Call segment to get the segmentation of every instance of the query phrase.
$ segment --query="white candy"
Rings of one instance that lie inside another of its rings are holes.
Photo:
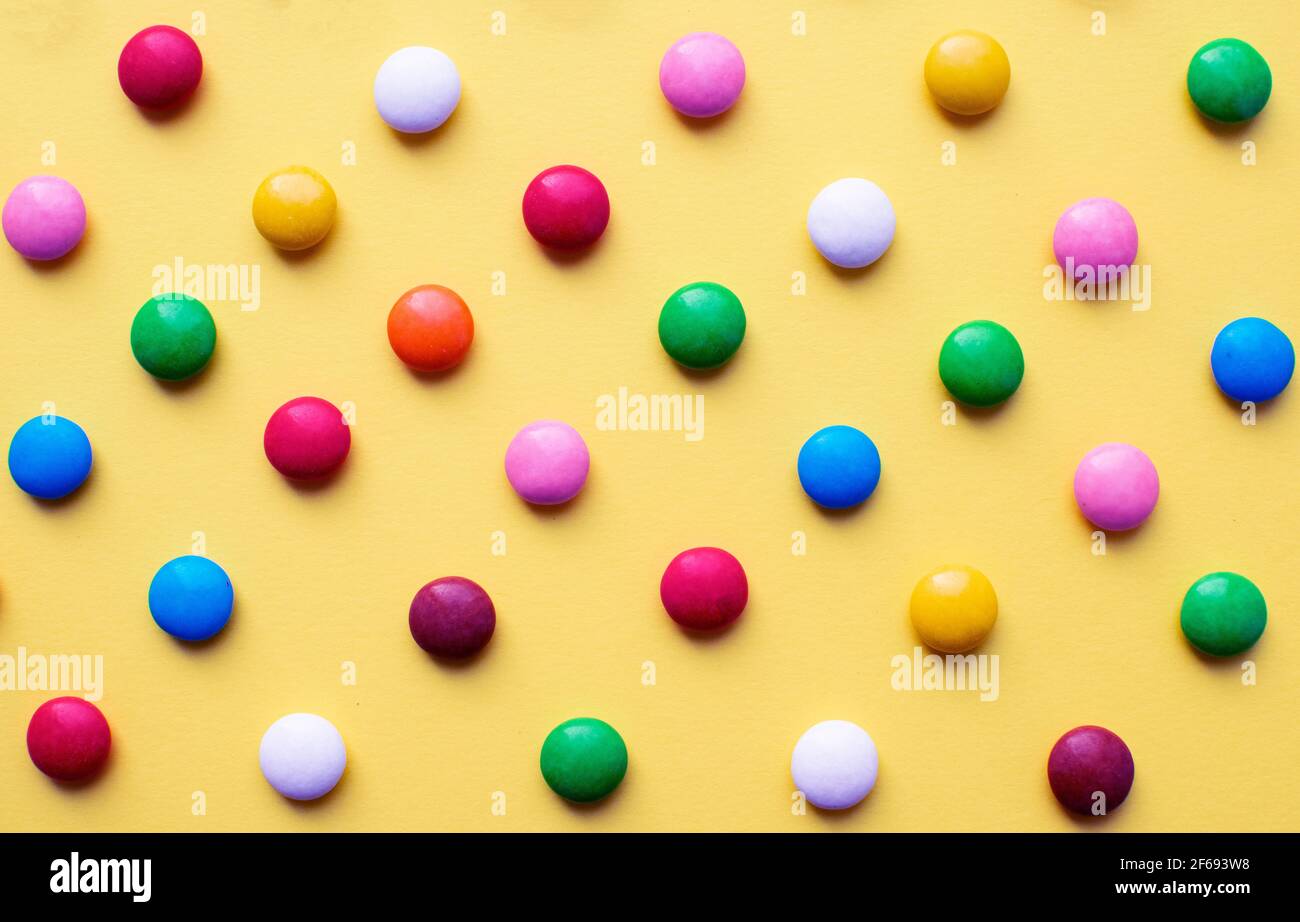
[[[281,794],[294,800],[312,800],[323,796],[333,789],[340,779],[346,766],[346,751],[341,735],[331,722],[317,715],[306,713],[293,713],[279,719],[268,728],[261,741],[259,752],[260,767],[265,779]]]
[[[834,265],[846,268],[862,268],[878,260],[892,244],[896,223],[894,209],[889,199],[877,185],[863,178],[844,178],[829,184],[820,191],[810,206],[807,217],[808,232],[820,254]]]
[[[389,126],[403,133],[423,133],[437,128],[449,118],[459,102],[461,90],[460,77],[453,61],[441,51],[426,46],[410,46],[395,52],[381,65],[374,82],[375,103],[380,115]]]
[[[852,722],[840,720],[827,720],[814,725],[801,736],[794,749],[791,765],[792,776],[797,789],[803,792],[809,802],[820,808],[837,810],[852,807],[865,798],[873,788],[878,775],[878,756],[876,746],[867,732]]]

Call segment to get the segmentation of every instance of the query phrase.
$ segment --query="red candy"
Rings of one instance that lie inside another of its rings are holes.
[[[1108,813],[1120,805],[1128,795],[1134,779],[1134,763],[1130,750],[1119,736],[1102,727],[1086,725],[1071,729],[1056,742],[1049,756],[1047,771],[1051,789],[1060,803],[1072,811],[1083,814],[1100,813],[1103,802],[1097,795],[1104,795],[1104,811]]]
[[[747,577],[739,561],[725,550],[711,547],[701,547],[683,551],[672,560],[663,574],[660,587],[661,600],[667,612],[679,625],[692,630],[713,630],[730,624],[744,611],[748,597]]]
[[[434,580],[420,589],[412,601],[409,612],[409,627],[415,641],[426,651],[437,656],[460,658],[471,656],[487,645],[494,632],[496,619],[494,606],[488,594],[472,580],[453,576]]]
[[[523,217],[530,234],[543,245],[559,249],[578,249],[594,243],[603,233],[609,221],[610,203],[605,187],[595,175],[577,166],[561,165],[545,170],[536,176],[528,186],[523,199]]]
[[[118,64],[119,82],[126,96],[136,105],[151,109],[165,108],[186,100],[196,89],[202,74],[202,56],[196,43],[188,34],[171,26],[159,25],[144,29],[129,40],[122,50]]]
[[[30,720],[27,733],[27,746],[31,760],[44,774],[58,781],[77,782],[89,779],[101,770],[108,758],[111,740],[110,728],[103,714],[94,704],[77,697],[59,697],[47,701],[38,708]]]
[[[283,404],[271,417],[264,432],[264,449],[269,462],[283,475],[293,479],[306,480],[326,477],[342,464],[350,449],[350,428],[345,422],[339,409],[329,402],[317,397],[300,397]]]

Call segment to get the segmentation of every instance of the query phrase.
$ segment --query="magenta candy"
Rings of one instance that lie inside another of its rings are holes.
[[[494,632],[496,621],[494,605],[485,590],[473,581],[462,577],[450,576],[430,581],[418,591],[410,605],[408,623],[413,638],[422,649],[436,656],[459,659],[471,656],[486,646]]]
[[[1129,794],[1134,778],[1134,763],[1130,750],[1120,737],[1105,728],[1090,725],[1077,727],[1064,734],[1053,747],[1049,756],[1047,768],[1049,783],[1054,795],[1063,806],[1077,813],[1101,815],[1118,807]]]
[[[743,57],[735,45],[723,36],[708,32],[697,32],[686,35],[671,46],[662,58],[659,74],[661,90],[669,103],[682,114],[696,118],[708,118],[721,114],[735,103],[744,85],[746,73]]]
[[[12,247],[27,259],[41,261],[58,259],[72,250],[81,241],[86,225],[86,209],[81,195],[71,183],[56,176],[41,175],[28,178],[15,187],[4,204],[2,219],[4,235]]]
[[[589,452],[580,434],[566,423],[555,420],[539,420],[526,426],[515,435],[506,451],[505,468],[507,477],[514,490],[527,502],[540,505],[554,505],[566,502],[578,494],[585,483],[589,468]]]
[[[1074,494],[1080,510],[1089,521],[1103,530],[1122,531],[1137,527],[1152,513],[1159,495],[1159,478],[1154,464],[1144,452],[1129,444],[1114,442],[1100,445],[1089,452],[1079,464],[1074,477]]]
[[[1099,269],[1133,265],[1137,255],[1138,237],[1136,225],[1130,213],[1119,203],[1107,198],[1088,198],[1072,205],[1058,218],[1053,237],[1053,247],[1056,260],[1066,271],[1067,277],[1079,277],[1089,272],[1095,277]]]
[[[714,547],[698,547],[681,552],[670,562],[661,579],[660,590],[662,604],[672,619],[685,628],[702,631],[719,629],[735,621],[747,606],[748,586],[745,572],[738,560],[727,551]]]
[[[321,398],[307,396],[291,400],[276,410],[267,423],[264,434],[264,450],[269,461],[283,476],[298,480],[311,480],[327,476],[343,463],[350,450],[350,429],[338,408]]]

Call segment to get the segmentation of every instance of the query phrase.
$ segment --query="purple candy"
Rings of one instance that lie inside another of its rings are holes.
[[[425,585],[417,592],[410,606],[408,623],[412,636],[421,648],[434,655],[451,658],[465,658],[481,650],[493,636],[496,620],[495,609],[489,596],[478,584],[466,578],[453,576],[440,578]]]
[[[682,114],[696,118],[709,118],[720,114],[730,108],[737,100],[745,83],[746,70],[743,58],[736,46],[723,36],[708,32],[697,32],[686,35],[671,46],[662,58],[659,74],[661,90],[669,103]]]
[[[82,238],[86,223],[86,209],[81,195],[72,184],[58,177],[43,175],[28,178],[15,187],[4,204],[1,221],[6,239],[15,250],[27,259],[42,261],[58,259],[72,250]]]
[[[1054,746],[1049,757],[1047,769],[1049,782],[1054,795],[1063,806],[1077,813],[1102,815],[1119,806],[1127,797],[1134,779],[1134,763],[1130,750],[1119,736],[1102,727],[1087,725],[1074,728],[1063,735]]]

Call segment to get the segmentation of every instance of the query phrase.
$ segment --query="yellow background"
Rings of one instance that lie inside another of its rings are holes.
[[[114,755],[97,784],[61,790],[28,763],[23,732],[44,693],[0,693],[0,825],[9,830],[1066,830],[1099,825],[1070,819],[1050,796],[1043,765],[1056,737],[1075,724],[1102,723],[1127,740],[1138,766],[1132,797],[1101,825],[1110,830],[1287,830],[1300,823],[1296,539],[1297,385],[1246,428],[1209,376],[1208,347],[1227,320],[1262,313],[1297,336],[1295,214],[1300,85],[1291,54],[1300,14],[1291,2],[716,2],[27,2],[4,0],[2,182],[50,171],[74,181],[87,200],[91,227],[75,255],[49,268],[0,252],[5,322],[0,416],[7,434],[51,400],[91,435],[96,469],[79,495],[52,506],[0,489],[0,653],[102,653]],[[917,644],[905,608],[914,580],[944,561],[977,565],[998,588],[1002,617],[980,651],[1001,656],[1001,696],[891,690],[889,660]],[[261,265],[261,310],[212,301],[220,339],[212,368],[190,386],[161,387],[132,361],[127,331],[160,263]],[[1045,301],[1041,287],[1055,218],[1073,200],[1106,194],[1131,208],[1152,275],[1152,308]],[[1138,443],[1159,466],[1163,493],[1153,518],[1097,557],[1071,497],[1072,470],[1089,447],[1112,438]],[[791,813],[790,748],[808,725],[834,716],[866,726],[881,750],[880,782],[864,805],[843,815]],[[942,426],[936,352],[955,324],[995,318],[1017,334],[1028,360],[1023,388],[1003,409]],[[1180,637],[1177,608],[1190,582],[1216,568],[1246,573],[1268,597],[1270,625],[1254,651],[1259,685],[1243,687],[1237,661],[1207,663]],[[192,105],[173,119],[146,119],[119,91],[114,64],[129,35],[157,21],[186,27],[196,6],[206,14],[203,85]],[[566,161],[590,167],[609,187],[614,215],[605,238],[585,260],[553,261],[527,236],[518,211],[524,186],[541,168]],[[321,490],[295,489],[265,462],[261,430],[278,404],[305,393],[356,405],[353,451],[339,480]],[[858,174],[882,185],[899,215],[894,247],[868,272],[836,272],[812,250],[803,223],[809,201],[826,182]],[[675,552],[703,543],[730,548],[748,570],[752,601],[735,629],[713,640],[685,637],[661,611],[657,580]],[[658,309],[676,287],[703,278],[733,287],[750,318],[745,345],[721,374],[689,376],[670,363],[655,338]],[[214,643],[184,647],[152,624],[145,592],[158,565],[188,550],[196,530],[235,582],[236,615]],[[405,289],[441,282],[464,295],[478,324],[471,357],[457,373],[432,381],[407,373],[386,343],[385,314]],[[385,56],[406,44],[433,44],[456,60],[465,92],[453,119],[427,138],[396,137],[375,114],[371,82]],[[676,37],[701,28],[726,33],[745,53],[749,82],[732,113],[703,127],[676,117],[657,90],[657,62]],[[319,712],[341,728],[350,762],[340,787],[314,806],[284,801],[259,776],[256,746],[270,722],[294,710]],[[628,779],[604,805],[575,809],[550,793],[536,769],[539,744],[557,722],[580,714],[610,720],[631,748]],[[1222,34],[1253,41],[1274,67],[1274,94],[1263,116],[1239,130],[1212,130],[1191,110],[1183,80],[1192,51]],[[539,416],[572,421],[592,448],[592,475],[581,498],[560,512],[527,509],[505,483],[501,457],[515,430]],[[927,98],[920,67],[934,39],[969,25],[1003,42],[1014,72],[1006,102],[983,121],[950,121]],[[453,573],[480,581],[498,606],[498,634],[478,662],[451,669],[424,656],[405,627],[409,599],[425,581]],[[317,251],[288,259],[263,242],[250,221],[251,194],[267,172],[295,162],[322,170],[339,194],[339,223]],[[803,496],[793,469],[800,444],[819,426],[843,422],[865,429],[884,456],[881,488],[859,512],[828,516]],[[623,385],[635,393],[705,394],[705,434],[598,431],[594,403]],[[807,35],[792,34],[792,7],[807,10]],[[1257,144],[1258,166],[1241,164],[1243,142]],[[943,142],[956,142],[957,164],[941,165]],[[1095,8],[1106,12],[1106,35],[1091,34]]]

